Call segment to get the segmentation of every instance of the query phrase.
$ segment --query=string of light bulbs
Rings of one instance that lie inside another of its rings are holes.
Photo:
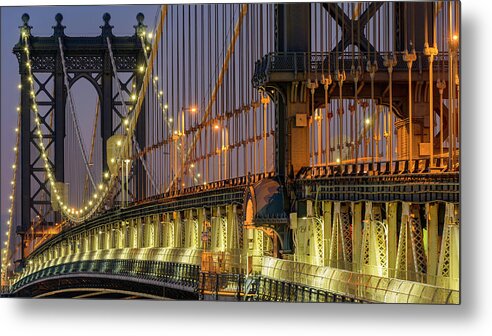
[[[82,206],[79,210],[64,203],[61,196],[61,191],[58,190],[55,184],[56,182],[46,149],[44,144],[41,119],[36,101],[36,96],[32,71],[29,44],[29,35],[26,31],[22,31],[22,36],[24,43],[24,50],[26,57],[27,77],[29,85],[29,90],[32,102],[31,109],[34,113],[34,120],[36,124],[36,131],[35,133],[38,137],[38,143],[46,172],[53,195],[51,195],[52,200],[58,204],[63,215],[73,222],[82,222],[91,216],[99,207],[104,198],[101,194],[95,193],[93,197],[95,201],[89,201],[88,205]],[[97,188],[103,192],[107,192],[108,188],[101,183]]]
[[[16,134],[16,143],[13,149],[15,153],[15,157],[14,162],[12,166],[12,179],[10,183],[11,185],[11,192],[9,196],[10,205],[8,211],[8,215],[6,235],[6,239],[4,243],[5,247],[4,248],[1,256],[2,264],[2,274],[7,275],[7,269],[10,265],[9,260],[13,256],[9,255],[11,238],[13,230],[13,220],[15,203],[16,185],[16,179],[17,169],[19,158],[19,153],[18,149],[20,142],[20,133],[19,131],[21,119],[20,116],[20,109],[19,105],[16,109],[17,115],[17,125],[14,131]]]

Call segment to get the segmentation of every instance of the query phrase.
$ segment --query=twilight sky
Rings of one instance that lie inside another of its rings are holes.
[[[11,166],[14,160],[12,148],[15,142],[16,108],[19,102],[19,92],[17,88],[20,78],[18,71],[18,63],[12,52],[12,48],[19,40],[19,27],[22,23],[21,17],[23,13],[28,13],[30,17],[29,25],[33,27],[32,32],[33,36],[51,36],[53,31],[51,27],[55,25],[55,14],[60,13],[64,16],[63,23],[66,27],[65,32],[67,36],[95,36],[100,34],[99,26],[103,25],[102,15],[106,12],[112,14],[110,24],[114,26],[113,31],[114,35],[131,35],[135,32],[133,27],[136,23],[136,14],[141,11],[145,16],[145,24],[153,28],[159,5],[135,5],[133,6],[48,6],[26,7],[2,7],[0,14],[0,78],[1,82],[0,103],[0,167],[0,175],[1,179],[0,188],[0,242],[5,235],[6,224],[9,205],[10,183],[12,172]],[[74,98],[84,136],[92,128],[92,124],[97,95],[89,90],[89,86],[80,85]],[[90,102],[87,104],[80,104],[83,102]]]

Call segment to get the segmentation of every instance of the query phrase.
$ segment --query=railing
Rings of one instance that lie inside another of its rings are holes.
[[[200,264],[201,254],[201,250],[196,249],[174,248],[144,248],[140,249],[132,248],[126,248],[122,249],[115,249],[94,251],[77,253],[55,258],[31,264],[30,261],[23,272],[14,280],[14,284],[18,283],[34,274],[49,268],[85,261],[93,261],[97,262],[111,260],[127,260],[153,262],[162,262],[174,264],[187,264],[196,266],[198,268]]]
[[[311,287],[305,285],[283,281],[260,276],[257,279],[258,287],[255,299],[259,301],[297,302],[345,302],[358,303],[371,302],[354,297],[343,295],[320,289]]]
[[[349,74],[353,66],[356,71],[358,66],[360,71],[367,72],[366,66],[369,60],[373,65],[375,61],[379,71],[387,72],[387,67],[384,65],[386,57],[393,59],[393,54],[397,63],[394,66],[394,71],[408,71],[407,62],[403,59],[404,53],[402,52],[391,53],[387,52],[378,52],[377,57],[370,55],[369,57],[363,53],[355,53],[354,55],[350,52],[336,54],[329,52],[285,52],[279,53],[273,52],[267,54],[255,63],[255,68],[252,83],[256,87],[269,80],[270,73],[281,72],[290,72],[296,74],[300,73],[323,74],[335,73],[337,69],[344,70]],[[417,59],[412,65],[412,70],[421,72],[428,70],[429,66],[428,57],[421,52],[416,52]],[[447,52],[440,52],[434,59],[434,63],[436,70],[444,64],[444,71],[448,70],[448,62],[449,56]]]
[[[177,285],[184,289],[188,288],[191,291],[196,291],[198,284],[199,267],[195,265],[166,262],[143,260],[85,260],[62,264],[45,268],[29,275],[16,283],[10,289],[11,293],[15,292],[25,286],[39,279],[43,279],[53,277],[57,277],[70,274],[95,274],[116,275]]]
[[[343,296],[371,302],[452,304],[459,304],[459,291],[422,283],[386,277],[357,273],[325,266],[319,266],[267,257],[265,257],[262,269],[261,276],[267,278],[328,291]]]
[[[200,272],[199,289],[200,299],[211,298],[215,300],[229,298],[233,300],[241,301],[244,295],[245,283],[245,278],[244,274],[228,274],[212,273]]]

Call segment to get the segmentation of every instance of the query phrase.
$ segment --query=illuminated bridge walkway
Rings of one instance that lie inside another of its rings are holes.
[[[134,36],[114,37],[109,14],[104,14],[100,37],[66,37],[61,15],[57,15],[53,37],[32,37],[29,16],[24,14],[20,40],[13,50],[19,61],[21,78],[17,152],[6,246],[2,251],[2,295],[18,297],[97,297],[258,301],[323,302],[459,303],[460,148],[459,129],[459,31],[447,22],[458,11],[454,4],[347,3],[343,4],[274,4],[161,6],[154,28],[146,27],[143,15],[137,15]],[[75,87],[80,79],[90,82],[97,93],[93,131],[87,136],[80,130]],[[436,15],[423,32],[425,18],[409,20],[415,11],[424,12]]]

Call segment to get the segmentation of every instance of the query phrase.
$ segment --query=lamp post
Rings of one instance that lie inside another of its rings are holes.
[[[219,151],[218,150],[219,158],[219,172],[223,170],[223,179],[227,179],[228,175],[227,173],[228,169],[227,164],[227,155],[229,139],[229,133],[227,128],[225,127],[221,127],[218,123],[214,125],[214,130],[219,131],[221,141]],[[221,153],[224,152],[223,161],[224,161],[222,164],[221,159]],[[220,180],[220,176],[219,174],[219,178]]]
[[[186,158],[184,154],[187,152],[185,152],[186,144],[186,127],[185,112],[190,112],[195,113],[197,112],[197,108],[193,106],[194,107],[182,107],[179,114],[178,129],[179,130],[177,133],[178,137],[177,139],[181,138],[181,174],[185,175]],[[184,185],[185,181],[185,180],[184,176],[182,178],[182,182]],[[176,159],[177,161],[177,156]]]

